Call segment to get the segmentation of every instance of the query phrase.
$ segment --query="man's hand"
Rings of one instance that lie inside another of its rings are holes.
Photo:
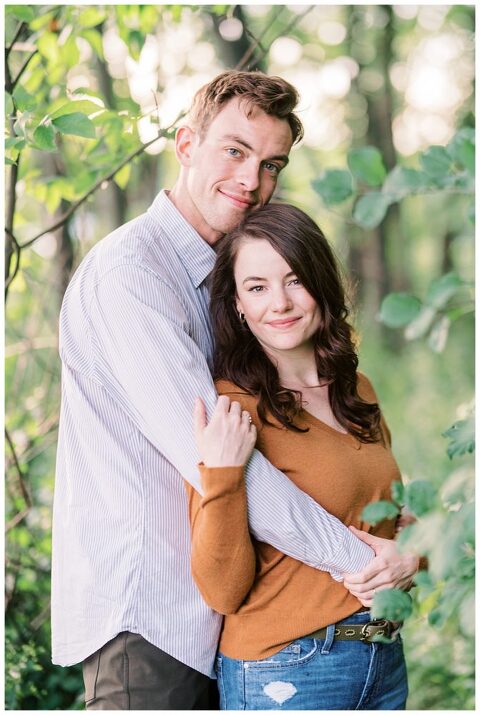
[[[391,540],[377,537],[351,526],[348,528],[360,539],[369,545],[375,551],[375,558],[361,571],[354,574],[344,574],[343,584],[366,608],[371,606],[376,591],[391,588],[397,588],[406,590],[411,586],[413,577],[418,570],[419,562],[419,557],[413,554],[400,553],[395,542]]]

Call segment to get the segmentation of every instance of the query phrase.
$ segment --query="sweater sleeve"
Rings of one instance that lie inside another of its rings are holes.
[[[192,540],[191,565],[192,575],[206,603],[217,612],[225,615],[235,613],[240,607],[253,584],[255,576],[256,560],[255,553],[248,529],[246,490],[243,471],[243,467],[221,467],[209,468],[199,465],[203,490],[203,497],[186,481]]]

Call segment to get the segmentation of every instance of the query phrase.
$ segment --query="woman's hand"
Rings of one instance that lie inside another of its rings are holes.
[[[219,397],[210,422],[207,424],[205,405],[200,398],[196,398],[194,410],[194,427],[196,443],[203,463],[208,467],[242,466],[246,464],[252,453],[256,440],[256,428],[251,422],[250,414],[246,411],[242,411],[240,403],[230,400],[228,396],[224,395]]]

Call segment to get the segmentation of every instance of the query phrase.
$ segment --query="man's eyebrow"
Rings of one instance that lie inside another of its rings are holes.
[[[232,141],[241,145],[248,149],[248,150],[253,151],[253,147],[247,142],[239,136],[227,134],[222,137],[223,140]],[[289,162],[289,158],[285,153],[280,155],[276,155],[263,160],[264,161],[270,161],[275,160],[284,162],[285,167]]]

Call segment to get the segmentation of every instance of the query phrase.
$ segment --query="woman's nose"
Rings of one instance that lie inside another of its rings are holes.
[[[287,310],[291,307],[291,300],[286,290],[284,289],[278,289],[272,293],[271,309],[277,312],[283,312]]]

